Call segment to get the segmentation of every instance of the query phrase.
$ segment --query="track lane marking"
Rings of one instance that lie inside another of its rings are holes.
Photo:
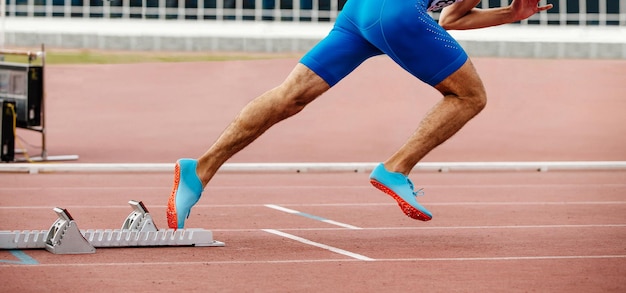
[[[339,222],[310,214],[287,208],[278,205],[270,204],[266,204],[263,206],[273,209],[291,214],[292,214],[305,217],[311,219],[334,225],[349,229],[358,230],[363,228]]]
[[[392,230],[468,230],[483,229],[487,230],[492,229],[550,229],[573,228],[573,229],[580,228],[626,228],[626,224],[584,224],[560,225],[513,225],[491,226],[486,225],[484,226],[439,226],[417,227],[362,227],[358,230],[365,231]],[[276,230],[287,231],[345,231],[344,228],[327,227],[323,228],[281,228]],[[256,231],[256,228],[244,229],[210,229],[214,232],[247,232]]]
[[[0,259],[0,264],[4,264],[23,265],[35,265],[39,264],[39,262],[21,250],[8,250],[10,254],[14,256],[18,260]]]
[[[266,264],[305,263],[325,263],[348,262],[359,262],[363,261],[355,258],[341,259],[294,259],[290,260],[234,261],[215,261],[193,262],[146,262],[142,261],[134,262],[104,263],[57,263],[29,265],[27,266],[19,264],[0,264],[0,267],[17,267],[28,268],[51,267],[87,267],[110,266],[167,266],[178,265],[182,266],[193,265],[221,265],[228,264],[237,265]],[[547,260],[587,260],[610,259],[626,259],[626,255],[552,255],[550,256],[513,256],[491,257],[452,257],[446,258],[442,257],[438,258],[387,258],[375,259],[375,263],[388,262],[445,262],[498,261],[524,261]]]
[[[300,237],[280,231],[273,229],[262,229],[262,231],[273,234],[290,239],[309,245],[324,249],[340,254],[356,259],[364,261],[375,261],[375,259],[370,258],[366,256],[341,249],[331,246],[316,242]]]

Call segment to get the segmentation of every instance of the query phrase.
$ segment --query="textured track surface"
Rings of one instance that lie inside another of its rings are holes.
[[[100,249],[93,255],[54,255],[42,250],[0,251],[0,292],[49,291],[57,287],[69,292],[155,290],[242,292],[337,292],[338,284],[347,291],[398,292],[415,287],[434,292],[556,292],[623,292],[626,288],[626,171],[565,172],[413,172],[412,180],[427,193],[419,201],[435,215],[430,222],[410,220],[399,210],[395,201],[369,184],[367,173],[314,174],[218,174],[190,215],[186,227],[213,229],[215,239],[227,243],[224,248],[134,248]],[[195,157],[201,155],[242,106],[252,98],[281,81],[297,59],[236,62],[77,66],[52,66],[47,70],[49,155],[78,154],[81,162],[172,162],[181,157]],[[626,122],[623,117],[626,68],[624,61],[488,59],[474,59],[489,92],[488,108],[452,139],[430,154],[426,161],[547,161],[626,160]],[[375,162],[384,160],[410,135],[423,115],[438,98],[433,90],[417,82],[385,58],[373,58],[296,117],[278,125],[231,161],[235,162]],[[0,230],[47,229],[56,218],[51,209],[57,206],[69,209],[81,229],[118,229],[129,212],[128,199],[143,200],[159,227],[166,228],[165,212],[173,174],[151,173],[63,173],[57,174],[0,174]],[[36,135],[21,131],[19,135],[31,144],[38,144]],[[35,148],[24,145],[35,155]]]

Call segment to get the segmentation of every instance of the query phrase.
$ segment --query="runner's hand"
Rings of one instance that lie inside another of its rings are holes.
[[[547,10],[552,8],[554,6],[550,4],[539,6],[540,0],[513,0],[510,6],[514,14],[514,18],[517,20],[522,20],[526,19],[535,14],[539,12]]]

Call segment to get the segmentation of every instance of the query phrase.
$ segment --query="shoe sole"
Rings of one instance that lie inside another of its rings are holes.
[[[432,217],[422,212],[409,204],[394,192],[379,182],[373,179],[369,180],[373,186],[394,198],[397,202],[402,211],[409,217],[418,220],[424,221],[428,221],[432,219]]]
[[[178,228],[177,218],[176,205],[176,192],[178,188],[180,180],[180,167],[178,163],[176,163],[174,173],[174,180],[173,189],[168,200],[167,211],[167,217],[168,227],[174,229]]]

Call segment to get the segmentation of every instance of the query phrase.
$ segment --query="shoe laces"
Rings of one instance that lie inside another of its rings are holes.
[[[418,190],[415,190],[413,182],[408,178],[407,177],[407,181],[412,191],[413,195],[417,197],[418,196],[424,196],[425,192],[424,194],[423,188],[419,188]]]

